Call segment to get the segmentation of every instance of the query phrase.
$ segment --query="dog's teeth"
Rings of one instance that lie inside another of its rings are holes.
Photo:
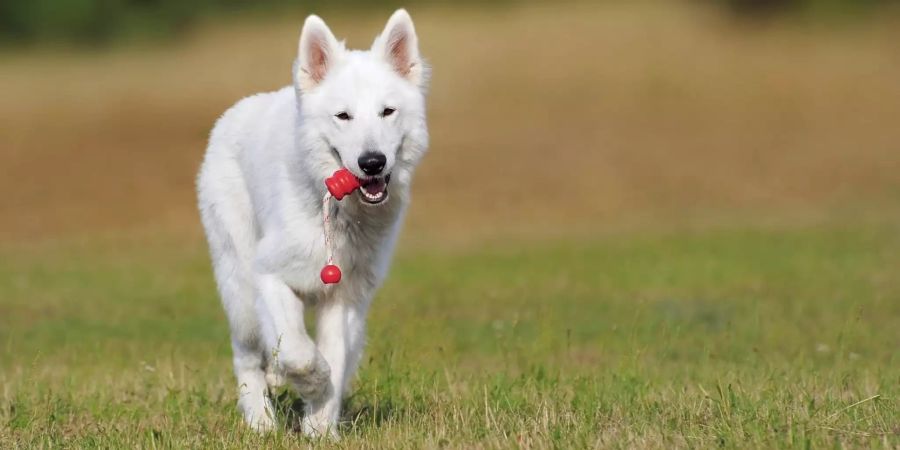
[[[364,199],[369,202],[375,204],[386,198],[387,194],[386,183],[380,188],[382,189],[377,192],[373,193],[368,190],[363,186],[360,187],[359,190],[362,194]]]

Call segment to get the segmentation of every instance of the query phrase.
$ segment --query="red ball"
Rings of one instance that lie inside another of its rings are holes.
[[[321,280],[326,284],[335,284],[341,281],[341,272],[337,265],[330,264],[325,266],[322,270],[320,274]]]

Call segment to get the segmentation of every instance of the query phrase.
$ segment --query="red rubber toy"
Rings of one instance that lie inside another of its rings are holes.
[[[339,201],[361,186],[359,179],[346,168],[342,168],[334,172],[332,176],[325,179],[325,184],[329,193],[325,195],[323,202],[323,215],[326,249],[328,257],[328,264],[324,266],[320,274],[320,278],[324,284],[335,284],[340,282],[342,275],[340,268],[336,265],[332,264],[332,255],[333,253],[331,235],[331,231],[329,223],[329,195]]]
[[[338,169],[331,177],[325,179],[325,183],[328,190],[334,198],[340,201],[344,197],[360,187],[361,185],[357,177],[351,173],[347,168]]]
[[[321,280],[326,284],[335,284],[340,282],[341,278],[341,271],[336,265],[330,264],[325,266],[322,270],[320,274]]]

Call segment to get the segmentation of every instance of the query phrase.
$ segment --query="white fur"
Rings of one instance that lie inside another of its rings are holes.
[[[245,98],[228,110],[215,124],[198,178],[199,207],[209,244],[217,285],[231,328],[234,368],[240,390],[239,407],[247,423],[261,431],[274,429],[275,421],[268,393],[271,386],[288,382],[307,404],[301,428],[308,436],[336,435],[341,402],[359,362],[363,348],[367,310],[375,292],[386,275],[403,214],[409,199],[409,188],[414,168],[427,149],[428,139],[425,114],[426,68],[419,55],[413,22],[405,10],[396,11],[369,51],[347,51],[318,16],[308,17],[301,32],[293,86]],[[361,178],[365,176],[356,163],[363,151],[377,150],[387,155],[386,173],[391,173],[388,201],[378,205],[363,204],[357,192],[333,204],[335,260],[344,273],[341,283],[325,287],[318,276],[326,261],[322,216],[324,180],[343,165]],[[306,332],[303,316],[307,307],[317,308],[317,335],[315,341]],[[340,120],[334,116],[343,111],[353,116],[352,120]],[[397,111],[383,118],[380,114],[387,106]]]

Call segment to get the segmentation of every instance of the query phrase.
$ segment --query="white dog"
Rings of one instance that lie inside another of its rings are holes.
[[[303,398],[306,409],[302,423],[304,433],[311,436],[336,436],[342,398],[358,365],[364,343],[366,315],[373,296],[386,275],[404,211],[408,203],[411,178],[428,145],[425,98],[428,70],[420,57],[414,25],[406,10],[397,10],[368,51],[347,50],[318,16],[308,16],[302,29],[293,74],[293,86],[243,99],[226,112],[214,127],[198,179],[199,207],[209,243],[217,286],[231,327],[234,369],[239,386],[239,407],[247,423],[259,431],[272,430],[276,425],[268,387],[286,382]],[[334,231],[334,260],[344,271],[341,283],[327,286],[318,278],[326,259],[323,220],[324,179],[340,168],[349,169],[363,185],[341,202],[331,202],[330,220]],[[304,325],[304,309],[317,308],[316,341],[311,340]]]

